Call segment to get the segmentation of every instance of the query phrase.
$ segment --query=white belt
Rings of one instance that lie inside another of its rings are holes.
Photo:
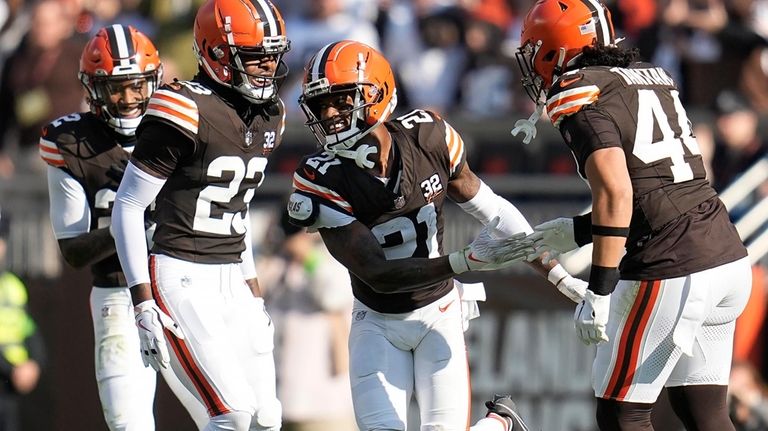
[[[486,294],[483,282],[464,284],[454,279],[454,283],[459,292],[463,322],[463,328],[465,332],[469,326],[469,321],[479,316],[480,314],[477,302],[486,300]]]

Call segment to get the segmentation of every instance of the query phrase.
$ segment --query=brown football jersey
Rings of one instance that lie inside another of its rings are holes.
[[[63,170],[81,184],[86,194],[91,215],[90,230],[109,227],[111,222],[110,218],[118,184],[106,175],[110,166],[127,160],[130,154],[120,145],[133,146],[136,138],[119,135],[91,113],[75,113],[60,118],[45,126],[42,131],[40,149],[41,157],[50,165]],[[117,255],[117,253],[90,266],[94,285],[101,287],[114,287],[125,286],[125,279]]]
[[[553,85],[547,97],[547,111],[552,121],[558,128],[577,161],[580,175],[585,176],[585,164],[590,154],[600,148],[621,147],[625,154],[633,189],[633,212],[626,254],[620,266],[623,279],[663,279],[681,276],[727,263],[746,256],[746,251],[722,203],[709,183],[696,139],[691,130],[691,124],[681,103],[676,85],[665,70],[646,63],[636,63],[627,68],[592,66],[565,73]]]
[[[242,97],[232,94],[226,99],[216,92],[226,92],[200,76],[191,81],[182,81],[163,86],[151,97],[146,114],[137,130],[138,142],[132,157],[132,163],[155,174],[167,177],[167,181],[157,198],[154,218],[157,224],[152,251],[185,260],[203,263],[232,263],[241,261],[240,254],[245,248],[244,241],[247,205],[263,179],[268,157],[280,142],[284,128],[284,107],[280,100],[260,105],[242,103]],[[229,100],[237,100],[241,112],[248,111],[243,119]]]
[[[382,247],[388,259],[415,257],[436,257],[442,255],[443,217],[443,205],[446,198],[448,182],[462,169],[466,159],[463,141],[457,132],[436,114],[421,110],[416,110],[384,124],[392,135],[395,167],[386,183],[359,168],[353,160],[339,157],[322,151],[303,158],[294,175],[294,187],[297,192],[309,197],[315,202],[352,216],[370,228]],[[350,272],[354,297],[376,311],[387,313],[403,313],[422,307],[445,295],[453,286],[452,280],[446,280],[418,291],[389,294],[377,293]]]

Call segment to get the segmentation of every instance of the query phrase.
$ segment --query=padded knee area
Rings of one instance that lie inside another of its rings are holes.
[[[727,386],[719,385],[694,385],[692,386],[681,386],[668,388],[669,400],[675,413],[681,420],[687,429],[693,429],[703,431],[727,431],[735,429],[729,417],[727,405]]]
[[[211,417],[208,424],[204,429],[204,431],[248,431],[249,429],[252,417],[250,413],[241,411],[234,411],[229,413],[213,417]]]
[[[253,418],[250,430],[253,431],[275,431],[280,430],[282,422],[282,407],[280,402],[276,398],[272,402],[257,410]]]
[[[651,423],[651,414],[652,404],[619,402],[619,401],[604,399],[597,399],[597,412],[596,417],[598,425],[601,431],[649,431],[653,430]]]

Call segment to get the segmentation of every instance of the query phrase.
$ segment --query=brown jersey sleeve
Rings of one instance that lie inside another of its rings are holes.
[[[586,160],[595,151],[602,148],[615,147],[622,147],[620,130],[609,115],[597,109],[587,107],[561,120],[559,127],[562,135],[577,161],[580,174],[586,178],[585,171]]]
[[[133,163],[165,178],[170,177],[180,160],[193,154],[195,143],[188,136],[172,126],[158,121],[151,121],[140,129],[139,139],[131,158]]]

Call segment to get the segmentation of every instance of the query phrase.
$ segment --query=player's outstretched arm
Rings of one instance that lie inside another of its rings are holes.
[[[473,173],[467,163],[463,168],[449,184],[449,195],[463,210],[477,219],[485,226],[489,226],[490,220],[495,219],[499,221],[497,225],[493,227],[493,231],[502,236],[513,236],[520,233],[529,234],[534,231],[521,212],[510,202],[496,194]],[[548,258],[544,259],[539,257],[546,249],[533,256],[529,256],[528,260],[534,260],[529,264],[551,282],[562,293],[576,303],[582,301],[587,282],[571,276],[559,263]],[[542,242],[542,233],[534,233],[526,239],[533,241]]]
[[[357,220],[342,227],[318,229],[328,249],[335,258],[374,290],[380,293],[394,293],[418,290],[464,272],[497,269],[522,260],[533,251],[532,242],[525,240],[524,232],[512,237],[496,238],[491,232],[498,223],[498,218],[488,225],[469,246],[450,255],[433,258],[415,258],[387,259],[381,246],[368,228]]]

